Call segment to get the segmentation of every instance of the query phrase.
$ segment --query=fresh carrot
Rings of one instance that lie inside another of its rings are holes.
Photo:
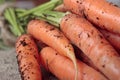
[[[120,36],[116,34],[109,32],[105,30],[100,29],[101,32],[105,37],[111,44],[119,53],[120,51]]]
[[[97,0],[63,0],[64,2],[65,7],[71,11],[79,15],[81,15],[81,13],[85,15],[85,17],[93,23],[100,26],[101,28],[106,29],[112,32],[116,33],[120,35],[120,8],[116,6],[114,6],[114,5],[110,3],[105,0],[99,0],[101,1]]]
[[[55,22],[59,24],[62,31],[67,37],[71,42],[81,49],[86,56],[88,56],[88,57],[99,70],[110,79],[113,80],[120,80],[119,73],[120,75],[120,66],[119,61],[120,63],[120,57],[116,51],[109,43],[99,31],[89,22],[84,18],[74,14],[66,14],[66,16],[64,16],[62,15],[66,13],[52,11],[47,11],[42,13],[47,16],[41,16],[47,19],[46,20]],[[59,13],[59,17],[55,16],[58,15],[58,12]],[[62,14],[61,16],[60,18],[60,14]]]
[[[42,80],[42,77],[39,62],[40,64],[38,50],[36,45],[33,39],[30,35],[25,34],[21,36],[20,36],[17,41],[16,44],[16,49],[18,64],[22,79],[25,80]]]
[[[33,20],[29,22],[27,30],[28,32],[29,33],[34,37],[39,40],[40,40],[46,44],[50,46],[60,53],[60,54],[65,56],[69,58],[73,61],[75,69],[76,74],[75,79],[76,80],[77,76],[77,68],[76,59],[74,54],[74,50],[68,39],[64,36],[62,32],[53,26],[44,21],[40,20]]]
[[[41,62],[45,68],[51,72],[58,78],[61,80],[73,80],[75,76],[74,65],[72,63],[72,61],[71,61],[67,58],[63,56],[59,55],[59,53],[53,49],[49,47],[46,47],[42,49],[40,53],[40,56]],[[77,59],[78,69],[78,78],[76,79],[81,80],[109,80],[107,79],[101,74],[92,68],[88,66],[82,62],[78,60]]]
[[[109,79],[114,80],[119,80],[120,78],[119,76],[120,72],[120,67],[119,60],[120,62],[120,57],[116,51],[114,49],[109,43],[110,42],[107,42],[101,33],[91,25],[88,21],[81,17],[74,15],[71,14],[66,16],[62,19],[61,24],[61,29],[71,41],[85,53],[91,60],[98,69],[106,75]],[[112,66],[113,65],[115,66]]]

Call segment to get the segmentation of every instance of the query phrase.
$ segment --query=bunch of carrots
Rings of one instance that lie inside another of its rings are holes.
[[[119,65],[120,59],[120,24],[120,8],[111,4],[104,0],[98,1],[100,0],[62,0],[64,1],[58,0],[52,0],[48,2],[41,5],[36,8],[29,10],[21,10],[21,14],[17,14],[17,17],[21,19],[25,17],[28,21],[28,19],[31,15],[35,17],[31,19],[25,24],[26,28],[26,33],[21,35],[17,40],[16,45],[16,50],[19,69],[23,80],[42,80],[42,75],[40,65],[44,66],[45,69],[49,71],[59,79],[62,80],[120,80],[120,63]]]

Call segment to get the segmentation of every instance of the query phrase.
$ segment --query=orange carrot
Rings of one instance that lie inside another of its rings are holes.
[[[78,59],[85,63],[89,66],[100,72],[100,70],[98,70],[98,69],[93,63],[91,60],[92,59],[87,58],[89,57],[85,55],[79,48],[74,45],[73,45],[77,59]]]
[[[97,29],[93,27],[94,26],[87,21],[87,20],[82,17],[72,14],[70,14],[66,15],[62,20],[60,24],[62,26],[60,27],[61,29],[64,33],[71,41],[72,42],[84,52],[86,56],[88,56],[89,60],[90,58],[91,60],[98,69],[106,75],[109,79],[114,80],[120,80],[119,73],[120,75],[120,66],[119,61],[120,63],[120,57],[116,51],[115,50],[103,36]]]
[[[120,36],[116,34],[110,32],[99,28],[99,29],[106,39],[110,42],[113,47],[115,47],[115,48],[119,53],[120,51]],[[65,4],[62,4],[58,6],[54,9],[57,11],[65,12],[68,11],[64,5]]]
[[[74,66],[71,61],[67,58],[63,56],[59,55],[59,53],[53,49],[49,47],[46,47],[42,49],[40,53],[40,56],[41,62],[45,68],[51,72],[57,77],[61,80],[73,80],[75,76],[75,72],[73,68],[74,68]],[[107,80],[105,77],[98,72],[92,68],[88,66],[82,62],[78,60],[77,59],[78,69],[78,78],[76,79],[81,80]]]
[[[91,21],[93,23],[100,26],[101,28],[106,29],[112,32],[116,33],[120,35],[120,8],[119,8],[115,6],[110,3],[109,3],[105,0],[63,0],[64,2],[65,7],[71,11],[77,14],[81,15],[81,13],[85,15],[87,19]]]
[[[16,44],[16,49],[17,57],[19,68],[21,75],[22,79],[25,80],[42,80],[41,71],[40,72],[39,57],[38,50],[36,45],[33,39],[30,35],[25,34],[25,35],[20,36],[17,41]]]
[[[119,53],[120,51],[120,36],[116,34],[109,32],[105,30],[100,29],[101,32],[105,37],[111,44],[114,48],[115,46],[115,48]]]
[[[120,51],[120,36],[116,34],[110,32],[99,28],[100,31],[104,36],[111,44],[114,48],[115,46],[115,48],[119,53]],[[57,11],[65,12],[68,11],[64,5],[65,4],[62,4],[58,6],[54,9]]]
[[[41,16],[47,21],[52,23],[50,24],[56,25],[52,22],[55,22],[60,25],[60,28],[62,31],[70,41],[82,50],[85,54],[101,72],[109,78],[109,79],[114,80],[120,80],[119,73],[120,75],[120,66],[119,61],[120,63],[120,57],[118,53],[116,51],[104,37],[93,25],[84,18],[80,16],[73,14],[69,14],[68,12],[65,16],[65,13],[52,11],[46,11],[41,13],[45,15],[46,16]],[[57,17],[58,16],[60,17]]]
[[[28,32],[29,33],[37,39],[40,40],[46,44],[50,46],[60,53],[60,54],[65,56],[69,58],[73,61],[75,68],[76,73],[75,80],[76,80],[77,76],[77,68],[76,59],[74,54],[74,50],[68,39],[63,35],[63,33],[58,30],[58,29],[51,25],[43,21],[39,20],[33,20],[29,22],[27,30]]]
[[[66,12],[67,10],[64,5],[65,4],[60,4],[62,5],[59,5],[54,9],[55,11]]]

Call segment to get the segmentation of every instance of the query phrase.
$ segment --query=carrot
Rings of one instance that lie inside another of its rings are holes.
[[[83,62],[89,66],[100,72],[100,70],[98,70],[98,69],[93,63],[91,60],[92,59],[87,58],[89,57],[85,55],[79,48],[74,45],[73,45],[77,59],[81,60]]]
[[[60,53],[60,54],[65,56],[69,58],[73,61],[75,68],[76,73],[75,80],[76,80],[77,76],[77,68],[76,59],[74,54],[74,50],[68,39],[64,36],[62,32],[61,32],[56,28],[53,26],[49,24],[44,21],[38,20],[33,20],[29,22],[27,30],[28,32],[29,33],[37,39],[40,40],[46,44],[50,46]]]
[[[110,32],[102,29],[99,29],[100,31],[104,36],[111,44],[114,48],[115,46],[115,48],[119,53],[120,51],[120,36],[116,34]],[[54,9],[57,11],[65,12],[68,11],[64,5],[65,4],[62,4],[58,6]]]
[[[109,32],[105,30],[100,29],[101,32],[105,37],[111,44],[119,53],[120,50],[120,36],[116,34]]]
[[[20,36],[17,41],[16,44],[16,49],[17,57],[19,68],[21,75],[22,79],[25,80],[42,80],[42,77],[39,62],[40,64],[38,50],[36,45],[33,39],[30,35],[25,34],[21,36]]]
[[[67,10],[64,5],[65,4],[60,4],[62,5],[59,5],[54,9],[55,11],[66,12]]]
[[[58,12],[51,11],[47,11],[42,13],[47,16],[44,17],[44,20],[46,17],[46,20],[55,22],[56,20],[56,23],[60,24],[60,28],[62,31],[67,37],[71,42],[81,49],[86,56],[88,56],[88,57],[99,70],[110,79],[113,80],[119,80],[120,78],[119,76],[120,72],[120,66],[119,61],[120,63],[120,57],[116,51],[109,43],[99,31],[90,23],[84,18],[77,15],[71,14],[66,14],[66,16],[64,16],[62,15],[66,13]],[[63,14],[61,15],[58,16],[60,17],[55,16],[59,14]]]
[[[119,76],[120,72],[120,66],[119,62],[120,60],[120,56],[118,54],[113,48],[105,39],[101,33],[96,29],[87,21],[83,18],[75,15],[70,14],[70,15],[65,16],[61,22],[61,28],[62,30],[71,41],[78,47],[89,57],[96,67],[106,75],[109,79],[114,80],[119,80],[120,78]],[[71,25],[72,24],[74,25]],[[115,66],[112,66],[113,65]]]
[[[51,72],[58,78],[61,80],[73,80],[75,76],[75,72],[73,68],[74,68],[74,66],[71,61],[67,58],[63,56],[59,55],[59,53],[53,49],[49,47],[46,47],[42,49],[40,53],[40,56],[41,62],[45,68]],[[78,69],[78,78],[76,79],[81,80],[107,80],[105,77],[98,72],[92,68],[88,66],[82,62],[78,60],[77,59]]]
[[[102,28],[111,31],[109,32],[113,32],[116,33],[120,35],[120,25],[119,27],[120,23],[120,8],[119,8],[115,6],[110,3],[109,3],[105,0],[100,0],[102,1],[96,0],[63,0],[64,2],[65,7],[71,11],[79,15],[81,15],[81,13],[85,15],[85,17],[93,23],[100,26]]]

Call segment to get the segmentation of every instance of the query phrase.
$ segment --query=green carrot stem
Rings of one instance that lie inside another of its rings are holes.
[[[15,8],[15,12],[18,13],[22,13],[26,11],[25,9],[17,8]]]
[[[52,24],[52,25],[56,25],[54,26],[59,27],[61,20],[67,13],[68,15],[68,12],[64,13],[63,12],[51,11],[43,11],[45,12],[37,13],[35,15],[40,17],[44,19],[46,21]]]
[[[38,19],[48,22],[53,25],[54,25],[59,28],[59,24],[53,21],[46,19],[43,17],[38,16],[36,19]]]
[[[18,18],[19,16],[27,10],[24,9],[16,8],[15,11]],[[26,16],[25,15],[25,17],[26,17]]]
[[[8,9],[6,9],[4,15],[6,19],[10,24],[15,26],[12,19],[11,15]],[[18,34],[18,32],[14,30],[16,28],[11,28],[10,26],[10,29],[15,36],[19,35]]]
[[[39,6],[32,9],[26,11],[20,15],[19,14],[19,18],[23,17],[29,14],[39,11],[40,12],[44,10],[44,11],[47,10],[51,10],[56,6],[62,3],[62,0],[52,0],[48,2]]]
[[[19,36],[25,31],[21,28],[23,27],[18,26],[18,24],[16,16],[14,9],[15,8],[8,8],[7,10],[6,8],[4,15],[6,19],[11,25],[10,30],[11,28],[12,33],[16,36]]]
[[[13,8],[8,8],[9,12],[11,16],[9,17],[11,17],[13,22],[14,22],[15,25],[17,25],[16,20],[15,13]]]

